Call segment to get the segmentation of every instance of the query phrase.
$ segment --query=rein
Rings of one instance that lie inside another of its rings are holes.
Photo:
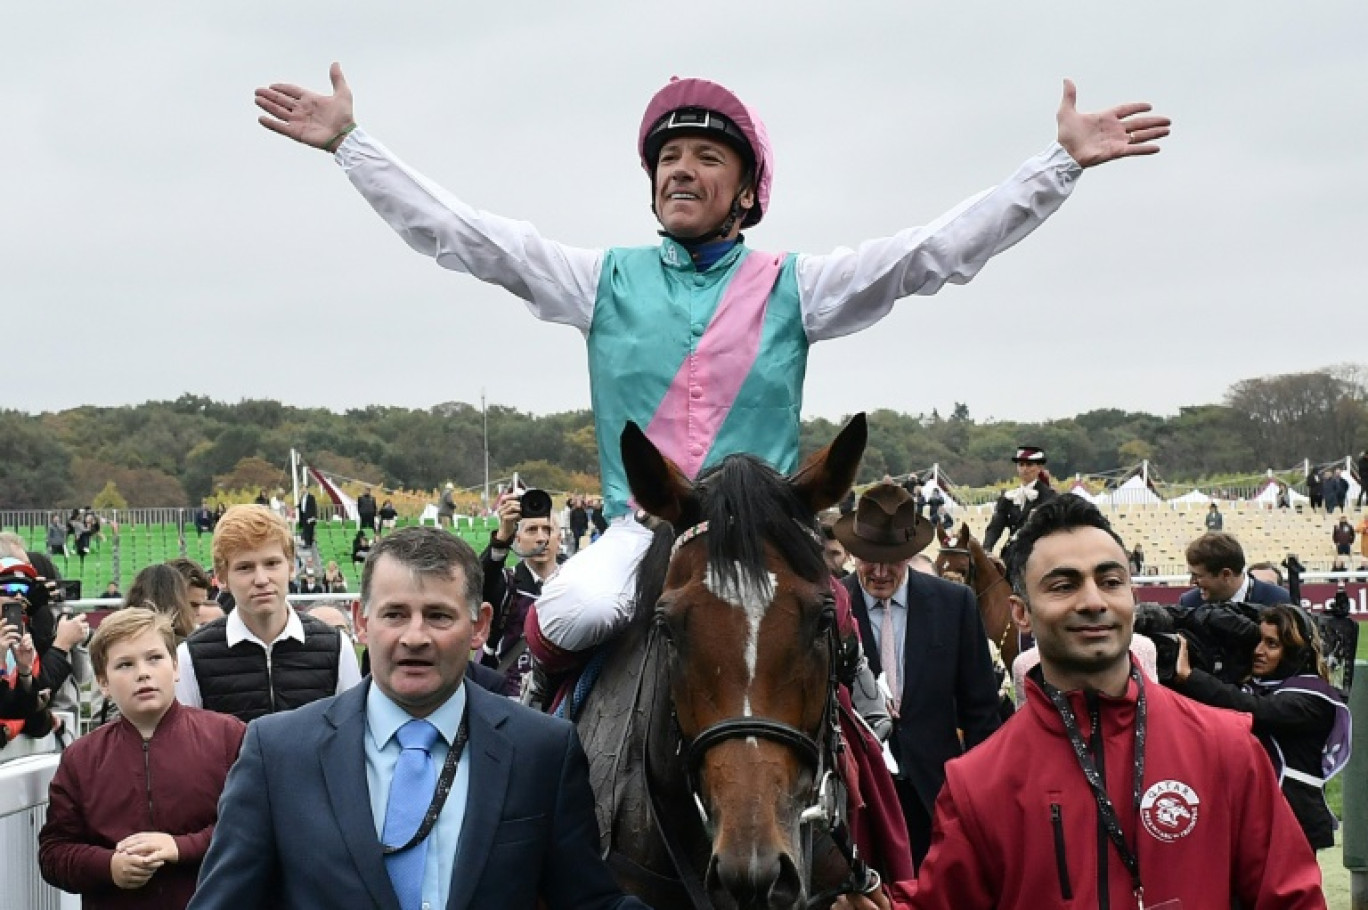
[[[879,874],[867,866],[850,840],[844,817],[848,788],[841,776],[839,760],[845,748],[840,729],[837,690],[839,683],[837,634],[834,619],[825,632],[829,671],[822,716],[815,736],[776,719],[748,716],[726,718],[705,728],[689,742],[674,723],[685,752],[688,794],[693,798],[706,833],[711,823],[700,794],[699,771],[708,751],[726,741],[753,737],[776,742],[794,752],[815,773],[809,804],[798,817],[807,856],[806,866],[811,873],[814,828],[827,832],[850,868],[850,875],[841,885],[810,898],[805,906],[825,910],[838,896],[848,893],[870,894],[880,886]],[[645,783],[657,831],[696,910],[712,910],[701,881],[675,835],[664,822],[666,815],[660,796],[650,782],[650,725],[656,713],[653,706],[647,713],[647,734],[644,741]],[[705,520],[681,532],[671,548],[671,560],[683,545],[708,533],[709,525]],[[647,656],[652,652],[661,623],[658,619],[647,642]],[[813,528],[799,524],[819,548],[823,539]],[[828,593],[827,610],[835,599]],[[647,664],[643,661],[643,679]]]
[[[974,590],[977,598],[983,598],[999,584],[1003,584],[1007,581],[1006,576],[1002,575],[990,583],[981,592],[976,588],[977,574],[977,564],[970,549],[959,547],[942,547],[940,553],[965,556],[967,561],[966,581],[971,590]],[[1009,618],[997,643],[998,653],[1002,653],[1013,627],[1012,623]]]

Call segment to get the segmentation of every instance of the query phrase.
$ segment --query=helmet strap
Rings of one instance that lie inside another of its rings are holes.
[[[740,200],[749,187],[748,182],[743,182],[732,202],[727,216],[718,227],[700,236],[691,238],[681,238],[662,228],[658,233],[661,237],[671,239],[686,247],[697,246],[719,239],[726,239],[738,222],[747,212],[740,204]],[[651,211],[658,217],[655,206],[655,187],[653,182]]]

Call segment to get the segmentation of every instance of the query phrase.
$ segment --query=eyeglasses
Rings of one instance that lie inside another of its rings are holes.
[[[27,582],[7,582],[0,585],[0,595],[11,597],[27,597],[31,587]]]

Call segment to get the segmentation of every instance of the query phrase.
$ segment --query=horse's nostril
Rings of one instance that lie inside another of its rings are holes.
[[[745,863],[716,853],[711,857],[705,879],[705,885],[714,902],[722,906],[734,905],[745,910],[793,910],[802,906],[805,895],[801,875],[792,857],[787,853],[765,851],[746,857]]]
[[[782,852],[779,857],[779,868],[778,875],[770,890],[768,907],[772,910],[788,910],[802,906],[805,898],[802,877],[790,854]]]

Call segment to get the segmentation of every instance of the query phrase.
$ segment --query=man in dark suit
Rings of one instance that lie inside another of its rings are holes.
[[[895,783],[917,865],[929,849],[934,804],[944,779],[944,763],[984,740],[1000,726],[998,687],[991,663],[986,632],[970,588],[908,569],[910,560],[930,543],[934,530],[927,519],[918,515],[915,500],[901,487],[885,481],[865,491],[854,511],[837,520],[832,531],[855,559],[856,572],[841,581],[849,593],[871,669],[887,685],[894,727],[888,743],[898,766]]]
[[[492,610],[482,599],[478,557],[462,539],[436,528],[401,529],[379,541],[363,573],[357,628],[371,655],[372,679],[347,693],[253,723],[223,793],[218,821],[191,908],[296,908],[373,906],[392,910],[496,908],[532,910],[541,899],[551,910],[644,910],[643,904],[622,894],[598,853],[598,834],[585,757],[572,726],[463,682],[471,650],[483,646]]]
[[[314,546],[316,526],[318,515],[317,500],[306,484],[299,499],[298,522],[303,545],[306,549]]]
[[[367,488],[357,500],[357,509],[359,521],[359,530],[369,530],[374,534],[377,529],[376,521],[377,505],[371,489]]]
[[[1185,555],[1194,588],[1183,594],[1179,602],[1180,607],[1195,607],[1203,603],[1241,602],[1264,605],[1287,604],[1292,602],[1288,590],[1252,577],[1245,572],[1245,556],[1241,545],[1233,535],[1225,532],[1208,532],[1189,544]]]
[[[1000,495],[995,505],[993,516],[985,532],[984,548],[991,553],[1002,535],[1006,533],[1008,542],[1003,549],[1003,559],[1007,559],[1011,539],[1035,509],[1058,495],[1052,486],[1046,469],[1047,457],[1044,450],[1035,446],[1019,446],[1012,459],[1018,475],[1019,486]]]

